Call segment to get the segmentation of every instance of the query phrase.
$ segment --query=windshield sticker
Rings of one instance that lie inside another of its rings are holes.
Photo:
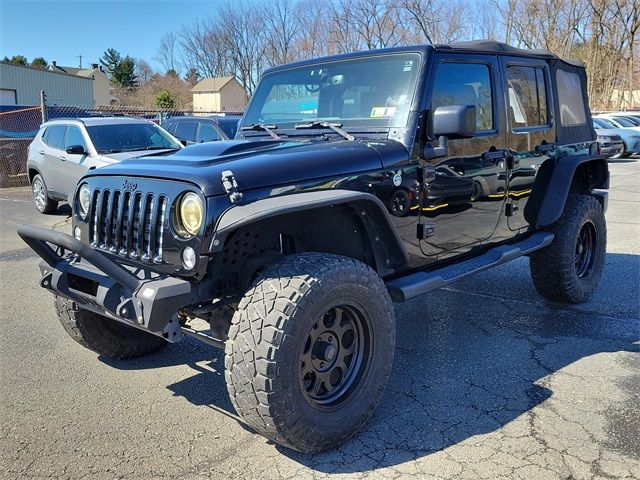
[[[369,118],[389,118],[395,116],[396,112],[396,107],[395,106],[391,107],[373,107]]]
[[[406,61],[404,65],[403,72],[408,72],[412,70],[413,66],[413,61]]]

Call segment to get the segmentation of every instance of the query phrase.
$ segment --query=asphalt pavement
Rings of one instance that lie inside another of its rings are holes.
[[[38,259],[15,234],[16,225],[24,222],[69,230],[66,205],[53,217],[36,214],[27,189],[0,189],[0,478],[192,479],[219,478],[274,479],[341,478],[413,479],[418,478],[502,478],[543,479],[640,478],[640,160],[613,160],[608,221],[608,253],[601,285],[590,303],[565,308],[546,303],[535,293],[525,258],[396,307],[398,322],[397,349],[392,378],[377,412],[362,432],[336,450],[308,456],[276,446],[238,422],[224,385],[223,352],[191,339],[135,361],[109,361],[81,347],[69,338],[57,321],[51,295],[39,287]]]

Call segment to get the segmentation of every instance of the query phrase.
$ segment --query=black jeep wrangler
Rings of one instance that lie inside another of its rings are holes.
[[[290,64],[266,71],[244,115],[235,140],[191,146],[166,156],[130,161],[89,172],[77,185],[73,208],[72,236],[32,226],[20,226],[19,235],[43,258],[41,286],[53,293],[59,318],[68,333],[82,345],[108,357],[129,358],[147,354],[188,335],[224,349],[227,387],[237,412],[254,430],[285,446],[305,453],[332,447],[352,436],[368,419],[381,398],[393,365],[395,341],[395,317],[392,302],[401,302],[525,255],[529,257],[534,286],[545,299],[569,303],[585,302],[597,287],[605,259],[608,165],[599,154],[588,105],[584,66],[560,59],[546,51],[526,51],[489,41],[369,51]]]

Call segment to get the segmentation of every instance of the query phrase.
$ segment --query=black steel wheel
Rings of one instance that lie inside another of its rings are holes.
[[[405,190],[399,189],[394,192],[392,196],[390,201],[391,211],[393,215],[399,217],[403,217],[407,215],[409,211],[411,204],[410,196]]]
[[[603,271],[606,252],[606,224],[602,207],[596,198],[590,195],[570,194],[567,199],[561,218],[550,229],[555,235],[553,242],[547,247],[530,255],[530,265],[534,286],[541,295],[550,300],[566,303],[581,303],[587,301],[596,289]]]
[[[303,452],[314,452],[333,447],[353,436],[368,420],[382,396],[392,368],[395,343],[395,316],[390,297],[382,280],[370,267],[353,259],[329,254],[309,253],[288,256],[262,273],[243,297],[234,316],[225,349],[225,375],[231,400],[239,415],[257,432],[284,446]]]
[[[596,254],[597,243],[597,234],[595,225],[591,221],[587,221],[582,227],[577,238],[575,250],[575,265],[576,275],[580,278],[584,278],[589,275],[593,267]]]
[[[340,305],[329,309],[311,328],[303,352],[300,368],[300,377],[304,391],[309,402],[318,409],[330,409],[338,407],[353,394],[369,364],[372,350],[372,340],[369,323],[366,314],[361,307],[354,305]]]

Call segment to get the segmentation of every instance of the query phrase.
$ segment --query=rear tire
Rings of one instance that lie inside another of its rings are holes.
[[[567,199],[562,216],[550,229],[556,237],[548,247],[530,254],[530,265],[534,287],[544,297],[553,301],[575,304],[586,302],[597,288],[604,266],[606,251],[606,224],[602,207],[596,198],[590,195],[582,195],[570,194]]]
[[[46,185],[41,175],[36,173],[31,182],[32,190],[32,196],[36,209],[43,214],[51,214],[58,210],[58,201],[53,200],[49,197]]]
[[[89,311],[78,308],[74,301],[56,295],[54,302],[61,324],[70,337],[83,346],[97,353],[113,359],[130,359],[154,352],[164,347],[167,343],[164,339],[137,329],[121,324],[116,321]]]
[[[257,432],[286,447],[302,452],[315,452],[334,447],[354,435],[368,420],[381,398],[392,368],[395,344],[395,316],[390,297],[382,280],[371,268],[356,260],[335,255],[311,253],[289,256],[272,266],[257,279],[242,299],[234,316],[225,350],[225,375],[230,398],[239,415]]]

